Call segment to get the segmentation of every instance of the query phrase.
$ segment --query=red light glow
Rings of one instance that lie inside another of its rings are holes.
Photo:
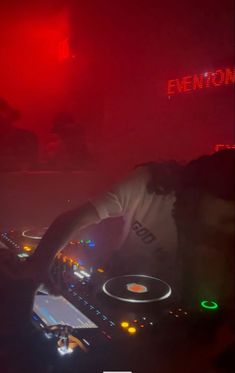
[[[41,10],[37,12],[33,10],[22,16],[15,17],[10,10],[3,14],[0,14],[0,23],[1,43],[0,48],[1,56],[0,65],[1,91],[5,98],[23,112],[22,121],[20,126],[31,129],[36,133],[41,134],[51,126],[51,118],[58,109],[66,97],[68,80],[67,68],[63,66],[63,62],[70,56],[69,43],[70,27],[68,9],[63,9],[47,14]]]
[[[70,57],[70,53],[69,40],[70,39],[66,38],[65,39],[59,42],[59,46],[58,55],[59,61],[63,61],[69,59]]]

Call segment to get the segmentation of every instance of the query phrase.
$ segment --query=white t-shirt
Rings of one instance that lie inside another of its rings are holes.
[[[156,268],[171,266],[175,259],[177,243],[177,235],[176,226],[172,214],[173,207],[175,200],[175,194],[161,195],[148,192],[147,185],[150,180],[151,176],[148,166],[137,167],[129,176],[120,183],[115,185],[112,189],[99,198],[90,201],[95,207],[101,220],[110,218],[123,216],[124,221],[124,225],[121,237],[117,237],[117,248],[121,249],[123,258],[125,258],[131,269],[131,263],[144,273],[153,273]]]

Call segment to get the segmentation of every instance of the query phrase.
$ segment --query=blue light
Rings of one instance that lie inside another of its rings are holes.
[[[95,247],[95,243],[91,243],[90,242],[89,247]]]

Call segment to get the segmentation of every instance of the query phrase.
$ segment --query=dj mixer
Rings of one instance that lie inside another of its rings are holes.
[[[39,288],[34,301],[32,319],[35,326],[49,339],[54,339],[60,355],[69,355],[75,350],[79,350],[81,354],[92,353],[99,350],[100,346],[131,345],[134,340],[146,347],[146,341],[154,341],[162,332],[172,330],[188,324],[194,317],[192,310],[182,305],[174,284],[169,284],[160,278],[141,273],[135,273],[114,275],[98,264],[92,266],[89,262],[89,257],[96,248],[95,241],[90,240],[71,240],[67,245],[55,258],[51,271],[51,276],[60,292],[59,296],[52,295],[43,287]],[[46,228],[39,229],[27,229],[22,232],[13,230],[1,233],[1,242],[18,256],[19,260],[25,261],[33,253],[44,233]],[[216,301],[203,299],[200,306],[200,312],[214,313],[219,307]]]

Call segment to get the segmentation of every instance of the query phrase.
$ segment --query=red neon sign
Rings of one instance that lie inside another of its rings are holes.
[[[181,78],[179,78],[168,80],[167,87],[167,92],[169,97],[175,94],[182,93],[212,87],[218,87],[224,85],[235,84],[235,67],[233,68],[228,68],[218,69],[213,72],[206,72],[201,74],[197,74],[185,76]]]
[[[214,150],[215,152],[225,149],[235,149],[235,144],[229,144],[231,145],[227,144],[217,144],[214,146]]]

